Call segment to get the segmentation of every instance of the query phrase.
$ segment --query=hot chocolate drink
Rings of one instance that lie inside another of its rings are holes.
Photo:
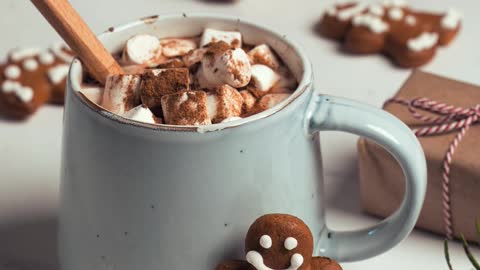
[[[158,38],[152,35],[142,34],[131,37],[126,43],[122,52],[115,56],[124,69],[125,74],[108,76],[104,87],[86,81],[81,92],[93,101],[108,111],[133,120],[154,124],[183,125],[206,125],[238,120],[271,108],[283,101],[296,89],[297,83],[287,66],[267,44],[243,44],[241,32],[206,29],[200,37],[173,38]]]

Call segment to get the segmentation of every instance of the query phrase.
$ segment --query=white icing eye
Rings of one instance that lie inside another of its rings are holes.
[[[287,250],[291,250],[297,247],[298,243],[298,242],[295,238],[291,237],[288,237],[284,242],[284,246]]]
[[[259,242],[262,247],[266,249],[270,248],[272,245],[272,240],[270,236],[268,235],[264,235],[260,238]]]

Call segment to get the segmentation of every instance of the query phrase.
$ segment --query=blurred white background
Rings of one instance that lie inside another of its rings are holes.
[[[195,0],[140,0],[130,1],[108,0],[70,0],[95,32],[101,32],[112,26],[119,25],[143,16],[172,12],[178,13],[200,11],[233,15],[266,25],[298,41],[310,55],[315,71],[316,87],[320,92],[347,97],[380,107],[383,101],[394,94],[408,76],[410,71],[396,68],[383,56],[354,57],[339,53],[337,44],[318,37],[313,30],[323,11],[334,0],[240,0],[235,4],[216,4]],[[0,121],[0,270],[7,269],[58,269],[56,258],[56,215],[58,192],[62,117],[62,107],[45,106],[25,124]],[[327,194],[329,226],[338,229],[359,228],[379,221],[362,213],[359,203],[355,136],[336,133],[323,133],[321,137],[322,142]],[[434,11],[443,11],[452,6],[464,12],[464,28],[455,42],[448,49],[440,49],[434,61],[422,69],[435,73],[474,83],[480,84],[480,49],[479,14],[480,2],[472,0],[419,0],[410,2],[414,7]],[[59,38],[29,1],[1,0],[0,5],[0,24],[1,30],[0,56],[5,56],[8,50],[15,47],[47,46]],[[386,254],[361,262],[344,264],[344,269],[447,269],[443,256],[442,237],[416,230],[408,239]],[[452,246],[452,260],[456,269],[471,269],[458,243]]]

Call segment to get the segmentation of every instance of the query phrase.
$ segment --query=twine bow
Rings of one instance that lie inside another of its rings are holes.
[[[480,122],[480,104],[468,108],[458,107],[439,102],[425,98],[417,98],[410,100],[399,98],[388,99],[386,103],[397,103],[407,106],[413,117],[423,121],[432,125],[426,127],[416,128],[412,130],[417,137],[444,134],[458,130],[458,132],[449,146],[444,158],[442,166],[442,197],[444,226],[447,238],[452,240],[453,236],[452,215],[450,189],[450,167],[453,156],[459,144],[470,127],[474,124]],[[435,116],[423,114],[417,110],[429,112],[435,114]]]

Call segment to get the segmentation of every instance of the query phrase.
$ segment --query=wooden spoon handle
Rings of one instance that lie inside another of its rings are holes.
[[[31,1],[52,26],[79,57],[92,75],[100,82],[104,85],[107,75],[114,74],[120,74],[124,72],[121,67],[101,43],[95,35],[67,0],[31,0]]]

